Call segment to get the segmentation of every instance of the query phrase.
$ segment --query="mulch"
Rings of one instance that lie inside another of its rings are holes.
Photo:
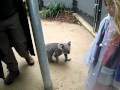
[[[72,23],[73,24],[77,24],[81,25],[82,24],[78,21],[80,20],[77,20],[73,14],[73,12],[71,11],[63,11],[65,12],[61,12],[57,14],[55,18],[44,18],[42,19],[50,20],[54,20],[62,22]]]
[[[76,24],[80,24],[80,23],[75,17],[74,15],[73,17],[73,12],[65,11],[66,12],[62,12],[58,13],[56,17],[55,16],[55,20],[63,22],[66,22]]]

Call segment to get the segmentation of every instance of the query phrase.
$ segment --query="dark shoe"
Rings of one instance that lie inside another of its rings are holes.
[[[25,58],[27,63],[30,65],[34,65],[34,60],[30,55],[26,58]]]
[[[20,74],[19,70],[17,71],[10,71],[6,78],[5,77],[4,82],[7,86],[8,85],[12,84],[15,78]]]

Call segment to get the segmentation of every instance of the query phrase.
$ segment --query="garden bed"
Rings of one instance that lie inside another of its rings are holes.
[[[73,16],[73,12],[65,11],[64,12],[58,13],[56,17],[54,19],[58,21],[72,23],[76,24],[80,24],[80,22]]]

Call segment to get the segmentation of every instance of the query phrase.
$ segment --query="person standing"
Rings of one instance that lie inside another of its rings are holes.
[[[25,59],[29,66],[30,65],[34,65],[34,60],[31,56],[31,55],[35,55],[30,34],[29,26],[28,24],[26,11],[24,6],[23,5],[23,1],[21,0],[0,0],[0,32],[0,60],[2,60],[7,66],[8,71],[9,69],[9,73],[6,78],[2,78],[4,79],[4,83],[8,85],[12,83],[13,83],[14,79],[18,76],[20,72],[19,73],[18,63],[15,57],[14,53],[12,49],[13,46],[21,57],[25,58]]]
[[[87,55],[86,53],[85,62],[88,66],[89,64],[89,69],[88,74],[85,85],[85,90],[119,90],[120,88],[120,9],[120,0],[104,0],[104,1],[106,8],[107,12],[108,10],[108,15],[101,21],[98,32],[89,49]]]

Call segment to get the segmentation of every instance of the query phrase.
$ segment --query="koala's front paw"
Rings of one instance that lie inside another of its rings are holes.
[[[71,61],[71,59],[67,59],[66,61],[65,59],[65,63],[67,61]]]

